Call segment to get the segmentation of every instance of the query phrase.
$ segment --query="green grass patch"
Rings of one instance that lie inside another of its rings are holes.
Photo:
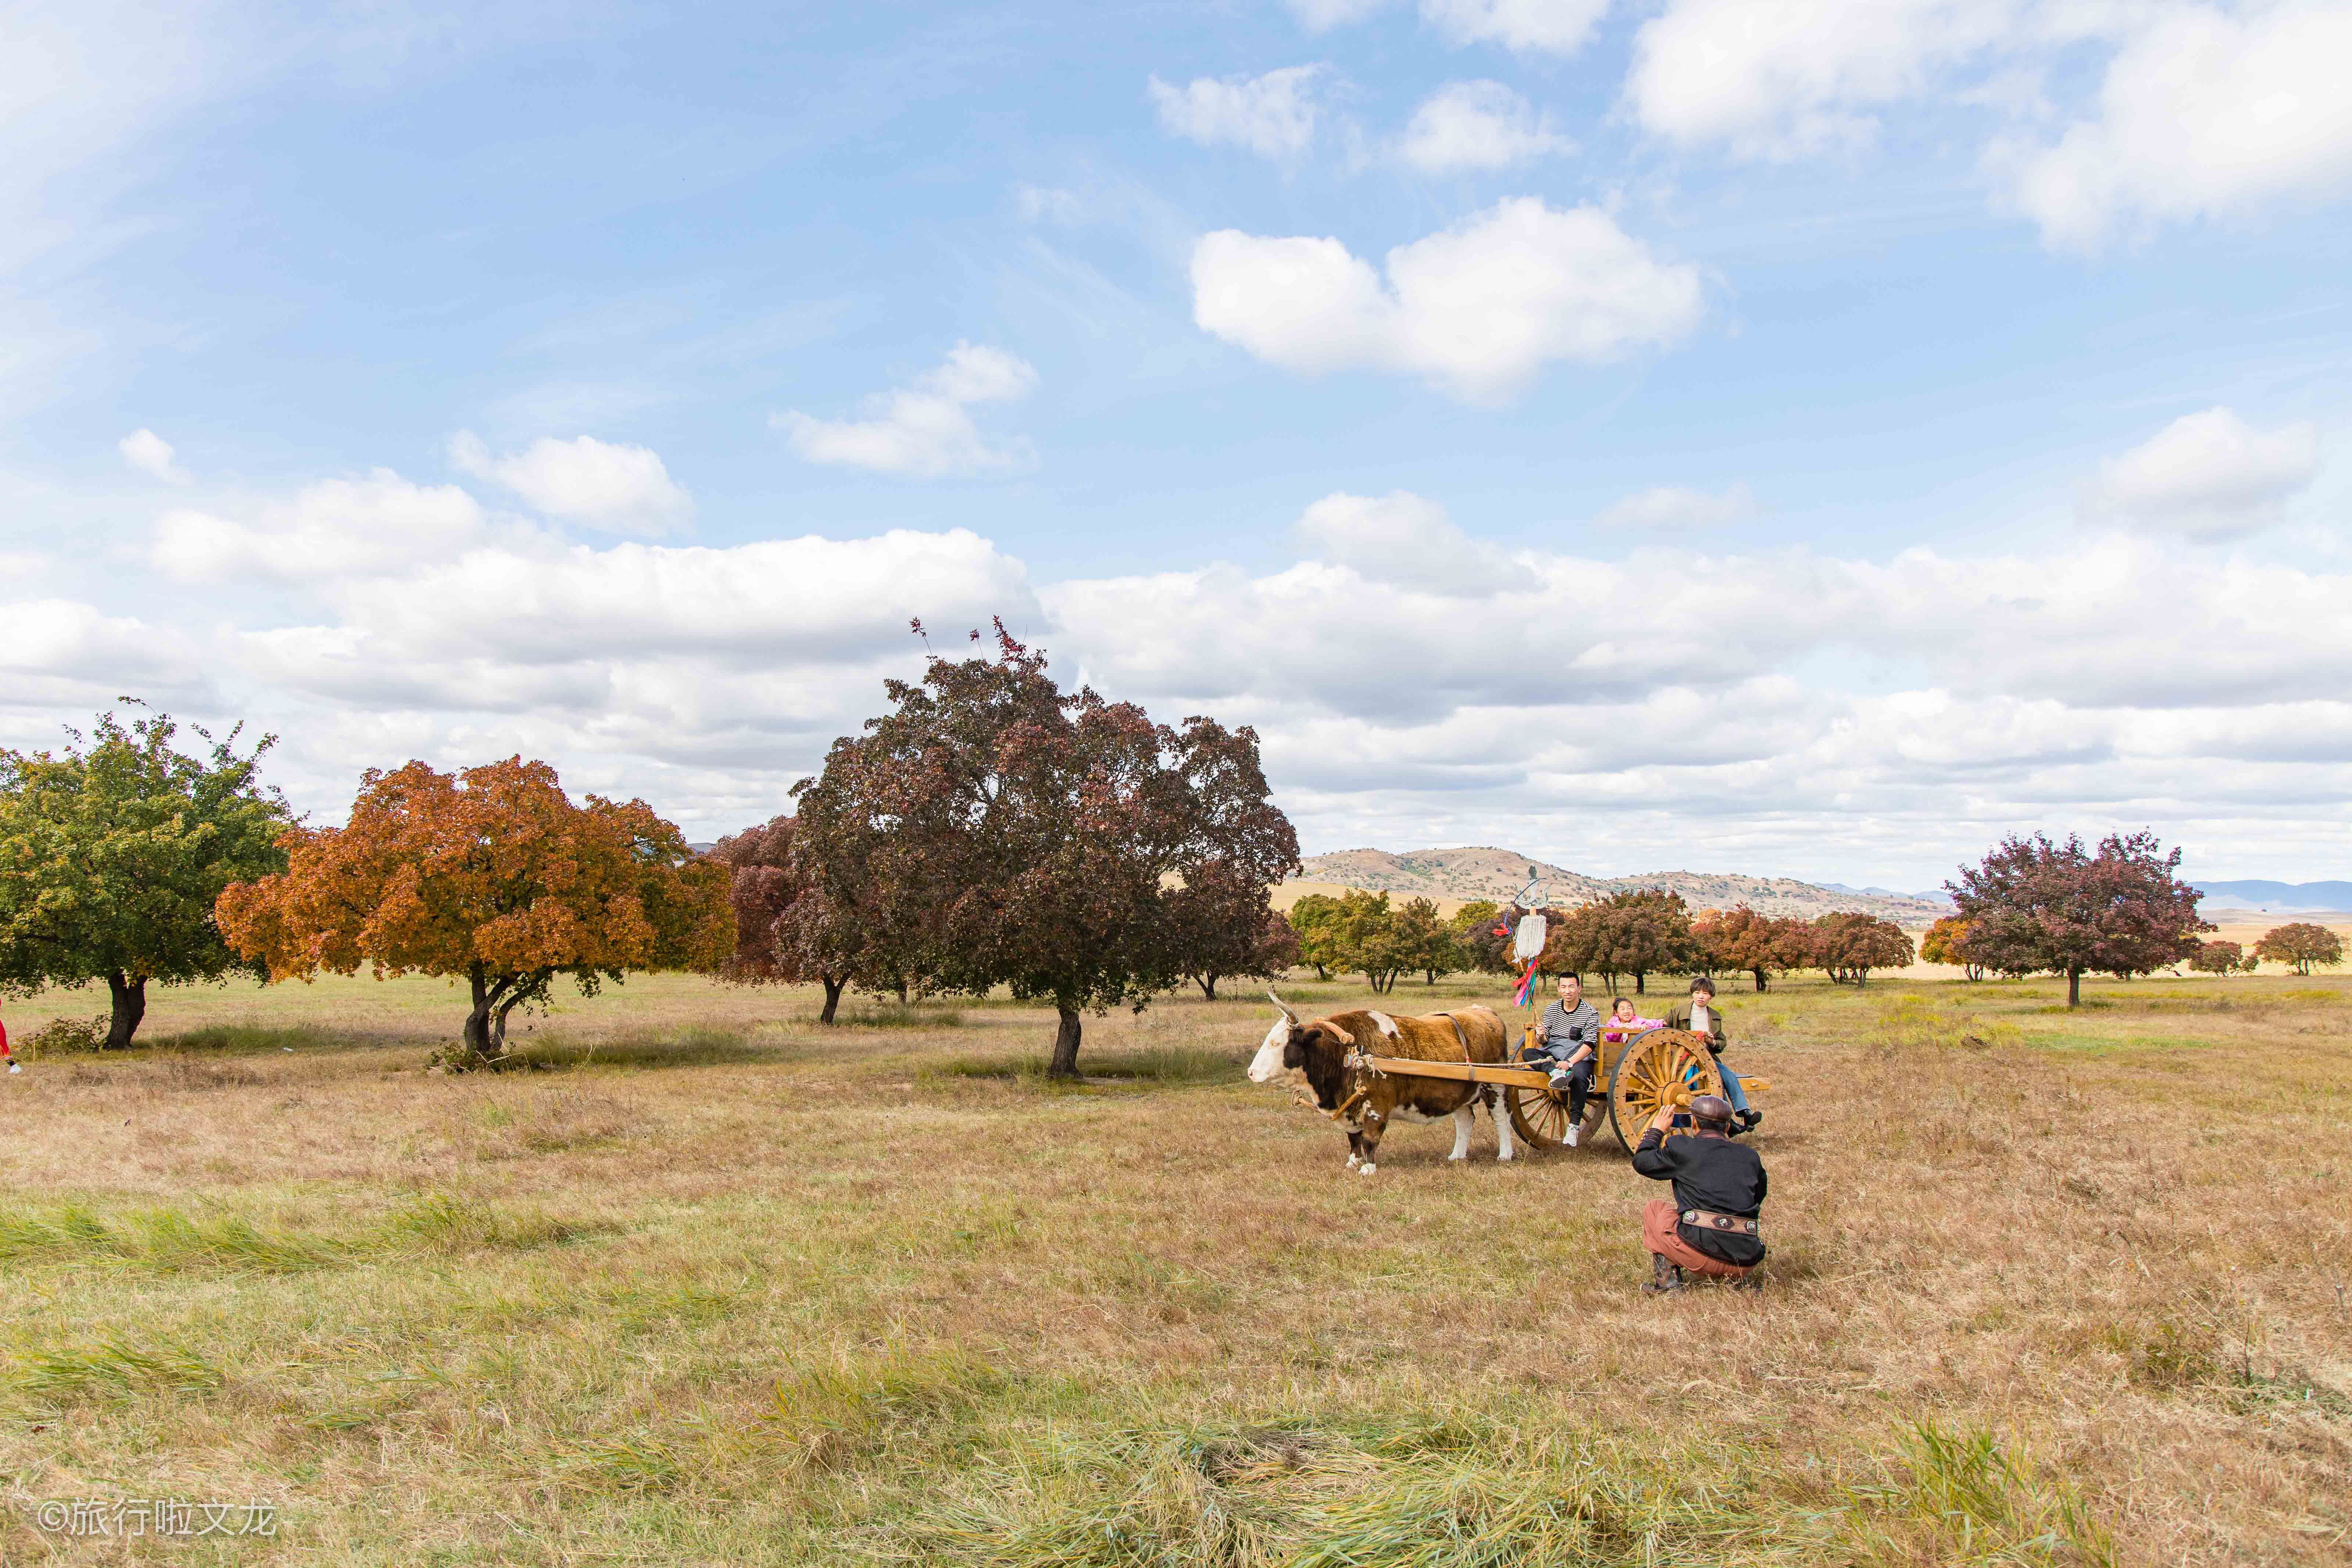
[[[2053,1568],[2104,1568],[2116,1560],[2113,1541],[2072,1485],[2002,1445],[1989,1428],[1948,1429],[1928,1419],[1904,1434],[1885,1485],[1856,1489],[1862,1507],[1852,1519],[1864,1554],[1886,1560],[1958,1564],[2047,1564]]]
[[[321,1268],[366,1258],[478,1250],[530,1250],[613,1232],[617,1226],[498,1208],[482,1200],[430,1193],[407,1202],[382,1223],[354,1237],[342,1237],[263,1228],[237,1215],[194,1215],[171,1208],[141,1211],[110,1220],[80,1205],[0,1211],[0,1262],[26,1264],[92,1262],[119,1264],[164,1274],[203,1270],[279,1274]]]
[[[147,1393],[197,1394],[215,1391],[224,1381],[220,1369],[192,1349],[167,1341],[142,1345],[112,1337],[79,1345],[16,1352],[8,1373],[9,1383],[20,1393],[38,1399],[65,1400],[92,1396],[122,1399]]]
[[[2069,1484],[2016,1457],[1988,1431],[1948,1432],[1929,1422],[1907,1430],[1879,1463],[1881,1481],[1812,1491],[1759,1451],[1711,1447],[1683,1451],[1620,1440],[1602,1430],[1433,1415],[1289,1416],[1257,1425],[1081,1426],[1057,1422],[997,1433],[893,1529],[888,1560],[982,1568],[1623,1568],[1627,1565],[1815,1564],[1890,1562],[2100,1567],[2115,1561],[2110,1537]]]

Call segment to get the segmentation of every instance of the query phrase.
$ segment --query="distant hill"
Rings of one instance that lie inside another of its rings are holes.
[[[1770,879],[1727,873],[1661,872],[1618,879],[1598,879],[1491,847],[1423,849],[1396,854],[1366,847],[1308,858],[1294,880],[1342,885],[1407,896],[1507,901],[1526,883],[1530,867],[1544,881],[1544,898],[1554,906],[1570,906],[1629,889],[1661,888],[1679,893],[1693,909],[1727,909],[1743,902],[1760,913],[1809,918],[1835,910],[1858,910],[1916,927],[1946,913],[1946,906],[1906,895],[1822,886],[1790,879]]]
[[[2221,909],[2249,909],[2284,913],[2352,910],[2352,881],[2322,881],[2295,884],[2267,880],[2207,881],[2184,878],[2206,894],[2200,904],[2208,910]]]

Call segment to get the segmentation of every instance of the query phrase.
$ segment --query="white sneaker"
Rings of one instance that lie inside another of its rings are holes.
[[[1571,1123],[1566,1131],[1564,1142],[1566,1146],[1571,1148],[1578,1147],[1580,1132],[1578,1125]]]

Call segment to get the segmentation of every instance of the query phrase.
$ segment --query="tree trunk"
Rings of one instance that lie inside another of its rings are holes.
[[[897,981],[897,993],[898,1003],[902,1008],[908,1006],[910,1003],[908,980],[902,975]]]
[[[1076,1061],[1082,1035],[1082,1019],[1077,1008],[1058,1005],[1058,1026],[1048,1071],[1050,1077],[1073,1078],[1076,1076]]]
[[[820,1019],[821,1023],[830,1025],[835,1024],[837,1006],[848,980],[846,976],[837,979],[828,974],[820,974],[820,980],[826,994]]]
[[[119,970],[108,975],[111,1005],[110,1028],[104,1047],[110,1049],[128,1048],[144,1016],[146,976],[128,976]]]
[[[476,963],[469,969],[470,1005],[462,1035],[468,1066],[477,1066],[488,1060],[494,1053],[491,1043],[490,1013],[495,995],[482,964]]]
[[[1763,994],[1769,991],[1769,976],[1765,969],[1758,968],[1751,971],[1755,980],[1755,988],[1758,994]]]
[[[2072,1008],[2079,1005],[2081,970],[2069,970],[2068,974],[2069,985],[2068,1006]]]
[[[1634,971],[1635,987],[1637,994],[1645,994],[1645,972]]]
[[[1326,966],[1320,963],[1314,963],[1318,982],[1328,983],[1329,976]]]
[[[1864,968],[1855,970],[1853,983],[1858,990],[1865,986],[1868,970]]]

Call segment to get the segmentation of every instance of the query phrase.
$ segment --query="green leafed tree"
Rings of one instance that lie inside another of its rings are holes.
[[[1398,931],[1397,912],[1391,908],[1388,894],[1352,889],[1340,896],[1336,919],[1338,960],[1334,968],[1362,973],[1373,991],[1384,993],[1392,989],[1399,974],[1410,966],[1411,954]]]
[[[1307,894],[1297,899],[1286,914],[1297,942],[1299,961],[1315,967],[1318,981],[1328,981],[1334,970],[1343,967],[1340,937],[1341,900],[1326,894]]]
[[[1423,973],[1426,984],[1433,986],[1441,975],[1454,973],[1465,966],[1452,931],[1438,914],[1433,900],[1418,897],[1409,900],[1396,913],[1394,931],[1399,952],[1407,971]]]
[[[174,746],[180,729],[167,714],[136,717],[126,726],[108,713],[61,752],[0,751],[0,987],[16,990],[106,983],[111,1003],[107,1047],[128,1047],[145,1015],[148,984],[221,981],[238,963],[214,921],[214,904],[226,886],[282,869],[287,859],[275,840],[291,816],[280,793],[257,784],[258,763],[275,742],[267,736],[242,755],[235,748],[241,726],[223,740],[191,726],[206,746],[194,755]]]
[[[2292,922],[2271,930],[2257,941],[2252,951],[2257,959],[2288,964],[2297,975],[2309,975],[2315,967],[2334,967],[2343,963],[2343,943],[2339,934],[2312,922]]]

